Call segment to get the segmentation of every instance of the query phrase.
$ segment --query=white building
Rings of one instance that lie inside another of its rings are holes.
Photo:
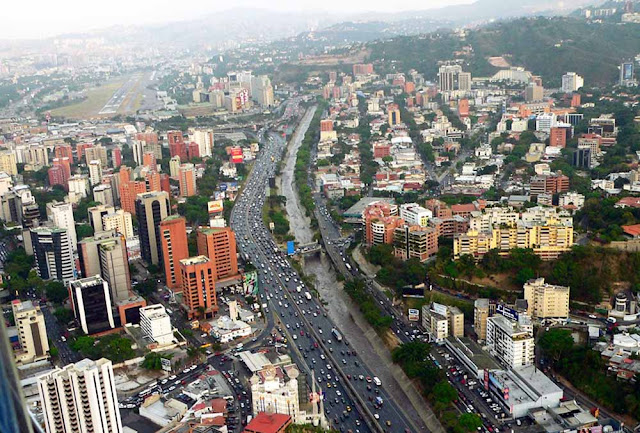
[[[580,209],[584,206],[585,200],[585,196],[576,192],[569,192],[562,194],[559,198],[559,207],[575,206],[576,210]]]
[[[548,133],[550,133],[551,128],[555,127],[557,123],[557,116],[553,113],[544,113],[536,116],[536,130]]]
[[[38,387],[43,410],[44,420],[47,433],[123,433],[123,429],[119,409],[111,360],[103,359],[95,361],[85,359],[77,363],[66,365],[63,369],[57,368],[38,378]]]
[[[518,320],[512,320],[502,315],[498,314],[487,319],[487,334],[486,343],[490,353],[500,361],[505,366],[511,368],[517,368],[532,365],[534,361],[534,348],[535,342],[533,336],[533,327],[528,316],[521,314],[518,316]]]
[[[140,326],[146,337],[156,342],[160,345],[166,345],[171,344],[174,338],[170,317],[166,311],[165,307],[160,304],[155,304],[140,308]]]
[[[248,336],[252,334],[251,326],[239,320],[233,320],[228,316],[222,316],[212,323],[212,332],[217,339],[223,344],[231,341],[235,339]]]
[[[562,91],[565,93],[572,93],[578,90],[584,86],[584,80],[581,76],[574,72],[568,72],[562,76]]]
[[[199,154],[200,157],[208,157],[212,156],[212,151],[214,144],[214,134],[212,129],[195,129],[191,135],[190,133],[190,137],[192,141],[198,144]]]
[[[71,203],[66,203],[54,201],[46,204],[47,219],[56,227],[67,229],[66,230],[74,252],[77,251],[77,238],[73,213],[73,208]]]
[[[72,175],[68,181],[70,202],[77,203],[80,199],[88,197],[89,185],[89,179],[87,175]]]
[[[88,165],[89,171],[89,178],[91,186],[97,185],[102,182],[102,165],[100,160],[91,160]]]
[[[417,225],[423,227],[427,227],[429,219],[433,217],[433,215],[431,211],[414,203],[410,203],[406,204],[402,204],[400,207],[400,218],[404,219],[408,225]]]
[[[26,301],[14,300],[12,303],[13,314],[18,334],[20,345],[20,349],[15,352],[16,363],[19,365],[34,362],[48,358],[49,346],[44,316],[39,307],[34,306],[31,301]]]

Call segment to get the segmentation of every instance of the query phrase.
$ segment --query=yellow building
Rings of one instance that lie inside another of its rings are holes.
[[[0,171],[3,171],[10,175],[15,176],[18,174],[17,167],[17,163],[16,156],[14,152],[9,150],[10,151],[6,151],[0,152]]]
[[[544,278],[528,280],[524,285],[524,299],[528,302],[527,311],[530,317],[539,319],[556,318],[567,318],[569,314],[569,307],[570,289],[569,287],[553,285],[545,283]]]

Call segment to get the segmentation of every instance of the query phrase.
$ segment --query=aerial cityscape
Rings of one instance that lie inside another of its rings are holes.
[[[222,3],[190,0],[179,3],[116,0],[95,10],[75,0],[7,2],[6,24],[0,31],[0,400],[0,433],[634,433],[640,430],[640,151],[640,0],[435,0],[400,4],[354,0],[350,4],[239,0]]]

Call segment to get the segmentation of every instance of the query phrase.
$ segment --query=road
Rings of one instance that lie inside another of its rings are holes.
[[[245,258],[249,258],[261,274],[261,302],[265,302],[278,316],[277,324],[289,337],[293,358],[309,379],[313,375],[324,393],[325,413],[335,429],[346,431],[350,429],[355,432],[382,431],[396,432],[415,431],[399,410],[396,402],[390,400],[384,386],[376,386],[373,382],[373,374],[351,347],[348,341],[335,337],[341,333],[330,319],[321,302],[310,294],[308,300],[306,296],[307,289],[277,246],[263,223],[261,213],[265,198],[267,179],[275,174],[275,162],[281,159],[285,145],[274,135],[269,135],[255,164],[249,179],[232,212],[231,225],[237,235],[239,249]],[[377,408],[373,405],[374,396],[382,398],[383,404]],[[308,118],[301,121],[304,126]],[[331,333],[336,328],[336,334]]]

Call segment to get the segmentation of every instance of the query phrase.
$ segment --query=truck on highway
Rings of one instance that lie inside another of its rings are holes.
[[[309,292],[305,292],[305,296],[307,300],[311,300],[312,298],[310,293]]]
[[[333,328],[332,331],[331,331],[336,341],[341,342],[342,340],[342,336],[336,328]]]

